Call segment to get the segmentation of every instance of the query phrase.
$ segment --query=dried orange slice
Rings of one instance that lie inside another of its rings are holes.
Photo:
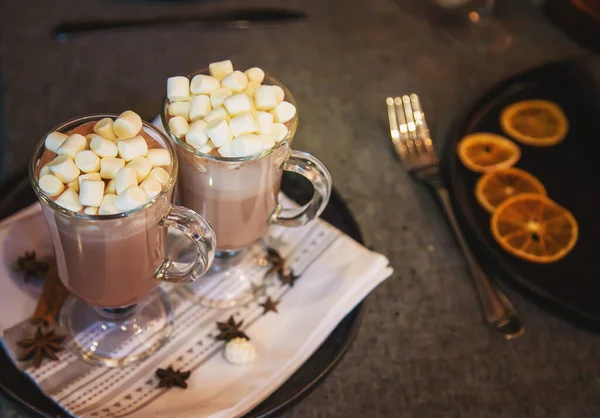
[[[527,145],[538,146],[551,146],[556,144],[564,139],[568,131],[568,121],[562,109],[556,104],[552,102],[544,100],[528,100],[515,103],[505,108],[502,112],[500,120],[501,125],[504,132],[516,140]]]
[[[547,195],[544,185],[535,177],[526,171],[513,167],[502,169],[489,172],[480,177],[476,185],[475,192],[476,199],[487,212],[493,213],[499,205],[507,199],[515,195],[522,193],[531,193]]]
[[[513,166],[520,158],[521,154],[519,147],[511,141],[499,135],[488,133],[474,133],[464,137],[458,145],[458,155],[462,163],[469,169],[476,172],[486,172]]]
[[[578,238],[578,225],[573,215],[566,209],[562,207],[544,195],[527,193],[522,193],[508,199],[498,206],[491,219],[491,230],[495,239],[505,250],[519,258],[536,263],[552,263],[566,256],[574,246]]]

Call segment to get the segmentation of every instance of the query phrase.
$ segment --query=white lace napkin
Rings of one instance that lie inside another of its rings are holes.
[[[0,223],[0,251],[2,258],[0,269],[0,325],[3,343],[19,367],[41,387],[43,391],[73,415],[89,417],[147,416],[193,417],[234,417],[242,415],[263,401],[292,375],[321,344],[336,326],[363,298],[392,273],[385,256],[369,251],[324,221],[319,220],[301,228],[272,227],[269,232],[270,240],[279,244],[279,250],[293,270],[302,274],[292,287],[273,281],[266,293],[279,302],[278,313],[269,312],[263,316],[262,299],[246,306],[229,310],[209,309],[187,300],[177,286],[164,285],[163,290],[168,294],[175,312],[175,330],[166,345],[145,361],[125,368],[113,369],[89,366],[67,350],[59,354],[59,362],[45,361],[38,370],[16,360],[20,351],[15,342],[34,332],[29,320],[41,291],[40,283],[24,283],[21,274],[13,271],[14,261],[26,251],[34,249],[40,256],[49,256],[53,252],[43,216],[37,203]],[[226,362],[223,356],[223,343],[213,338],[217,334],[216,321],[224,321],[233,314],[237,321],[244,320],[244,330],[251,338],[257,352],[256,360],[249,365],[235,366]],[[154,370],[169,367],[192,371],[187,390],[158,388]],[[248,262],[246,268],[250,277],[261,278],[267,269]]]

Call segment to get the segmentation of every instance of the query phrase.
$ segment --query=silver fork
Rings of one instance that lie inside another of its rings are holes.
[[[460,229],[450,200],[448,191],[441,180],[439,173],[439,161],[433,146],[419,98],[416,94],[396,98],[388,97],[386,101],[392,142],[401,160],[412,177],[432,187],[438,197],[459,244],[464,254],[481,300],[487,321],[491,324],[507,339],[513,339],[523,334],[524,327],[511,303],[501,291],[492,285],[474,257]]]

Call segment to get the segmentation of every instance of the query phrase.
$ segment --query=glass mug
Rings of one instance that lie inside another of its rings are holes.
[[[254,254],[254,258],[265,258],[255,253],[264,254],[264,247],[256,244],[266,235],[270,224],[292,227],[304,225],[321,214],[328,202],[331,192],[331,177],[325,166],[317,159],[309,154],[291,149],[290,145],[298,126],[298,114],[286,123],[288,134],[272,148],[251,156],[228,158],[200,152],[175,135],[168,126],[168,99],[165,97],[161,111],[161,120],[165,130],[175,144],[180,163],[180,171],[176,196],[178,203],[197,212],[207,220],[215,231],[217,239],[217,251],[212,271],[194,285],[193,291],[200,302],[208,306],[225,308],[248,302],[256,298],[263,286],[249,280],[241,269],[236,268],[245,255]],[[284,208],[277,202],[283,171],[295,172],[311,181],[314,191],[311,201],[299,208]],[[263,84],[280,86],[285,94],[285,100],[295,105],[295,101],[289,90],[273,77],[266,75]],[[205,69],[187,76],[191,79],[198,74],[209,74]]]
[[[437,20],[444,35],[462,47],[482,52],[501,53],[512,43],[512,37],[494,16],[495,0],[432,0],[436,7]]]
[[[72,295],[67,299],[59,315],[60,324],[74,343],[75,350],[82,358],[90,363],[112,367],[123,366],[145,358],[157,350],[167,339],[173,328],[173,315],[167,298],[158,288],[160,281],[186,283],[204,275],[214,259],[215,237],[213,230],[197,213],[185,208],[170,205],[178,170],[178,163],[174,148],[162,132],[144,122],[142,131],[170,152],[172,165],[168,182],[158,195],[141,206],[126,212],[109,215],[90,215],[73,212],[60,206],[42,192],[37,181],[45,149],[44,138],[39,142],[30,162],[29,171],[30,182],[39,200],[50,231],[59,275],[62,282]],[[167,228],[174,228],[182,232],[193,244],[195,254],[189,262],[181,263],[170,259],[167,247]],[[118,115],[103,114],[82,117],[62,123],[53,130],[64,133],[84,133],[100,119],[108,117],[116,119]]]

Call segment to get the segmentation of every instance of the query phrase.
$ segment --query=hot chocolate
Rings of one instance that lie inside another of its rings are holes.
[[[158,286],[159,282],[155,277],[155,273],[165,259],[166,237],[166,229],[156,227],[166,210],[163,204],[158,204],[143,212],[139,212],[125,219],[94,221],[77,218],[68,218],[54,214],[51,208],[43,206],[53,240],[62,244],[54,247],[58,269],[61,279],[70,292],[94,306],[105,308],[117,308],[131,305],[138,302]]]
[[[181,162],[178,195],[181,204],[201,214],[211,224],[217,236],[217,250],[222,251],[236,251],[248,246],[266,234],[270,218],[277,206],[277,196],[281,181],[282,165],[290,151],[289,144],[297,126],[296,108],[290,92],[256,66],[243,72],[235,70],[230,60],[210,64],[208,74],[202,72],[189,77],[175,76],[167,80],[167,99],[163,115],[163,121],[168,132],[188,147],[177,147],[178,158]]]
[[[140,116],[130,110],[118,115],[90,115],[64,122],[39,142],[30,162],[29,181],[40,203],[49,228],[60,278],[72,294],[66,300],[59,315],[59,322],[69,339],[69,347],[85,361],[97,365],[120,367],[142,360],[156,351],[173,332],[174,315],[166,293],[157,287],[160,282],[189,283],[205,275],[214,258],[215,236],[208,223],[192,210],[171,204],[172,191],[177,177],[177,159],[174,148],[161,131],[141,120]],[[177,235],[191,244],[184,258],[175,251],[181,244],[167,240],[168,228],[178,231]],[[90,334],[94,337],[90,345]]]
[[[276,207],[282,172],[281,166],[290,147],[286,144],[275,150],[270,154],[259,159],[235,163],[200,157],[181,148],[177,149],[180,166],[178,195],[180,204],[199,213],[208,220],[217,235],[217,250],[222,251],[233,251],[241,249],[255,242],[266,234],[268,227],[268,220]]]
[[[265,236],[271,224],[291,227],[300,226],[319,216],[327,203],[331,189],[331,179],[327,170],[320,161],[306,153],[291,150],[290,146],[298,125],[298,117],[293,96],[285,86],[256,66],[243,71],[235,70],[230,60],[211,63],[208,69],[186,76],[170,77],[167,81],[167,92],[161,114],[162,125],[175,144],[180,165],[177,198],[181,204],[199,213],[210,223],[216,234],[218,251],[212,273],[192,288],[199,302],[208,306],[225,308],[247,303],[261,294],[261,281],[251,281],[241,267],[246,256],[259,261],[264,254],[262,246],[253,244]],[[277,203],[283,170],[298,173],[312,183],[314,188],[313,199],[301,208],[283,208]]]
[[[94,306],[106,308],[119,308],[136,303],[156,288],[159,282],[155,279],[155,273],[165,260],[166,246],[166,228],[159,227],[160,221],[167,212],[172,193],[169,189],[166,197],[157,201],[146,209],[125,217],[110,218],[100,215],[89,217],[65,216],[46,205],[42,205],[54,243],[61,243],[54,246],[58,269],[61,279],[70,292]],[[55,159],[57,154],[46,147],[37,163],[34,172],[35,178],[39,181],[41,169]],[[82,124],[64,133],[68,135],[79,134],[84,136],[93,134],[96,121]],[[142,129],[139,134],[144,138],[148,149],[164,149],[165,145],[160,143],[147,132]],[[66,184],[64,193],[72,188],[76,194],[82,181],[76,180],[70,185]],[[171,177],[172,164],[160,166]],[[113,179],[103,179],[105,189],[115,186],[110,184]],[[88,215],[87,208],[81,206],[77,212],[84,215]],[[50,200],[56,201],[61,195],[49,197]]]

